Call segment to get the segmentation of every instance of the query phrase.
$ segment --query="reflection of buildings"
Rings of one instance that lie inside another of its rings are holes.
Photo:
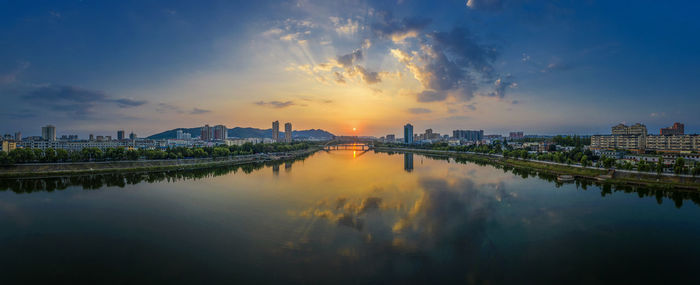
[[[279,173],[280,167],[279,169],[279,164],[274,164],[272,167],[273,173],[275,176],[279,175]]]
[[[407,172],[412,172],[413,168],[413,153],[404,153],[404,170]]]
[[[289,172],[291,171],[292,163],[291,161],[287,161],[286,163],[285,161],[285,172]]]

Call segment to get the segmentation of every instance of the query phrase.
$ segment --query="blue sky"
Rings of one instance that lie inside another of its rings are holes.
[[[699,92],[700,22],[696,16],[700,4],[693,1],[521,1],[497,0],[445,1],[295,1],[8,1],[0,3],[0,98],[0,133],[21,131],[27,135],[38,134],[42,124],[55,124],[59,134],[110,134],[120,128],[146,135],[177,127],[195,127],[206,123],[267,128],[272,120],[291,121],[297,129],[322,128],[342,135],[355,126],[365,135],[399,134],[404,122],[411,122],[418,132],[428,128],[447,134],[453,129],[483,129],[488,133],[503,133],[514,130],[543,134],[567,133],[609,133],[609,127],[618,123],[644,122],[652,133],[676,121],[685,122],[687,131],[700,132]]]

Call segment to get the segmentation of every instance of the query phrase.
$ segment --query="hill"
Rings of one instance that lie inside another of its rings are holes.
[[[228,138],[272,138],[272,129],[262,129],[247,127],[235,127],[228,130]],[[309,130],[296,130],[292,132],[292,137],[296,139],[307,139],[311,138],[320,139],[332,139],[333,134],[321,129],[311,129]],[[177,136],[177,131],[181,130],[185,133],[190,133],[193,138],[200,136],[201,132],[199,127],[195,128],[177,128],[149,136],[148,139],[153,139],[157,140],[164,139],[175,139]],[[280,137],[284,137],[284,132],[280,132]]]

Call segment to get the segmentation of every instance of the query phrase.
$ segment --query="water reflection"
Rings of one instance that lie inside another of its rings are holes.
[[[274,175],[279,175],[280,166],[284,164],[285,173],[291,172],[293,162],[306,160],[307,156],[292,160],[196,169],[141,173],[120,173],[44,178],[0,179],[0,191],[10,190],[16,193],[29,193],[39,191],[47,191],[64,190],[71,186],[79,186],[86,190],[93,190],[105,187],[121,187],[141,183],[175,182],[182,180],[193,180],[226,175],[240,171],[250,173],[263,168],[270,167]],[[576,180],[574,183],[577,189],[588,190],[592,185],[596,189],[600,189],[600,196],[605,197],[617,192],[621,193],[634,194],[640,198],[654,198],[659,205],[663,203],[664,198],[671,199],[676,207],[680,208],[687,199],[700,206],[700,194],[696,191],[686,191],[675,189],[653,188],[640,186],[618,185],[588,180]],[[473,164],[501,169],[505,173],[512,173],[524,179],[535,178],[549,182],[558,188],[567,183],[557,181],[556,176],[535,170],[488,164],[484,162],[473,161],[462,158],[453,158],[436,155],[428,155],[420,154],[421,160],[425,157],[433,160],[461,164]],[[404,171],[413,172],[414,153],[400,153],[403,157]],[[394,155],[394,152],[383,152],[385,154]],[[353,150],[353,158],[359,156]],[[359,155],[365,155],[365,151]]]
[[[404,153],[404,170],[407,172],[412,172],[413,170],[413,153]]]
[[[589,180],[561,185],[554,176],[517,168],[485,166],[459,159],[399,153],[355,152],[351,150],[322,152],[303,160],[181,171],[123,174],[109,174],[43,179],[0,180],[0,188],[21,193],[56,190],[78,185],[86,189],[131,185],[128,191],[57,191],[48,195],[0,193],[0,253],[0,275],[24,282],[35,268],[53,268],[42,272],[41,284],[69,279],[75,283],[99,283],[95,276],[118,283],[332,283],[466,284],[617,283],[688,281],[700,261],[700,246],[695,242],[700,234],[700,208],[687,204],[681,209],[654,203],[670,199],[679,207],[688,200],[698,203],[697,193],[597,184]],[[420,166],[413,172],[413,159],[420,159]]]

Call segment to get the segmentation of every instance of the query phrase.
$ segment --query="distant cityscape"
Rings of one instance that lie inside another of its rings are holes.
[[[125,130],[116,130],[116,138],[110,135],[99,135],[89,134],[88,139],[81,139],[76,135],[64,135],[57,137],[56,125],[48,125],[41,127],[41,136],[23,137],[21,132],[15,132],[14,135],[6,134],[0,138],[2,142],[2,151],[9,152],[17,148],[42,149],[63,149],[69,151],[79,151],[86,148],[96,148],[104,151],[110,148],[124,148],[129,150],[138,149],[154,150],[158,149],[162,150],[175,147],[206,147],[240,145],[247,143],[255,144],[260,143],[291,143],[296,140],[303,141],[313,141],[322,139],[310,137],[293,139],[293,128],[290,122],[285,123],[283,136],[280,136],[279,121],[273,121],[272,126],[272,138],[260,137],[232,138],[228,137],[228,128],[224,125],[217,125],[211,126],[207,124],[199,128],[199,136],[193,137],[191,133],[178,128],[174,138],[158,139],[139,138],[135,133],[131,132],[127,138]]]
[[[78,151],[85,148],[95,148],[102,149],[122,147],[128,149],[165,149],[175,147],[201,147],[241,145],[247,143],[291,143],[296,140],[315,141],[325,140],[322,138],[293,138],[293,128],[290,122],[284,123],[284,133],[280,134],[280,121],[274,121],[271,125],[271,138],[262,136],[241,138],[228,136],[229,130],[225,125],[205,125],[199,128],[198,136],[193,136],[192,132],[185,129],[177,129],[173,137],[158,139],[140,138],[132,131],[127,136],[124,130],[116,130],[116,138],[110,135],[99,135],[89,134],[88,139],[80,139],[78,135],[66,134],[57,137],[56,127],[52,125],[41,126],[41,136],[23,137],[21,132],[15,132],[14,135],[6,134],[2,137],[2,150],[8,152],[16,148],[49,149],[63,149],[71,151]],[[640,123],[628,126],[623,124],[614,125],[611,129],[611,134],[589,136],[591,144],[584,147],[598,154],[616,152],[615,156],[620,156],[619,152],[627,152],[641,154],[652,152],[685,154],[700,152],[700,134],[685,134],[685,124],[677,122],[671,126],[660,129],[658,135],[649,134],[646,126]],[[379,137],[364,137],[387,143],[422,144],[445,143],[450,146],[461,146],[490,144],[501,141],[508,141],[517,148],[526,148],[533,151],[546,152],[552,143],[546,136],[525,135],[523,131],[512,131],[506,136],[498,134],[485,134],[484,130],[454,129],[451,135],[438,133],[429,128],[422,133],[414,133],[414,127],[410,123],[403,126],[403,137],[397,137],[394,133]],[[537,142],[523,141],[539,137]]]

